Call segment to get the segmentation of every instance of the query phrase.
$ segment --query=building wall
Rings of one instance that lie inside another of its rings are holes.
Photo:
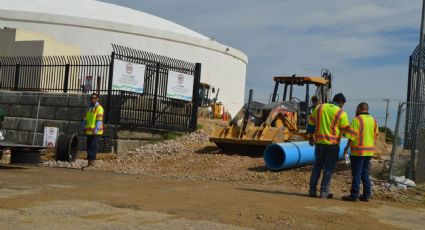
[[[65,55],[78,55],[81,53],[79,47],[61,43],[56,41],[52,38],[44,34],[26,30],[11,28],[4,29],[0,29],[0,56],[42,56]]]
[[[242,107],[244,100],[244,94],[247,63],[247,59],[246,55],[237,50],[212,40],[193,37],[139,26],[88,19],[65,16],[49,15],[50,22],[48,23],[37,19],[41,15],[34,13],[29,13],[4,11],[0,11],[3,17],[0,18],[0,27],[10,27],[21,28],[47,34],[60,42],[70,44],[81,48],[82,54],[106,54],[112,51],[111,43],[118,44],[154,53],[191,62],[198,62],[202,63],[202,70],[201,81],[209,84],[216,88],[220,88],[219,100],[223,103],[226,109],[233,115]],[[8,18],[21,18],[17,20],[8,20]]]

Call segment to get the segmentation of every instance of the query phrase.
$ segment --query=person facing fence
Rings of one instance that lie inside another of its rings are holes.
[[[104,126],[103,121],[103,117],[104,111],[103,107],[99,104],[99,95],[96,93],[92,93],[90,97],[90,106],[85,116],[84,121],[84,133],[87,138],[87,153],[88,167],[94,166],[96,158],[98,147],[99,138],[103,133]],[[87,167],[83,168],[84,169]]]
[[[348,149],[351,149],[350,157],[352,176],[352,182],[350,194],[341,198],[346,201],[357,201],[358,199],[362,201],[369,201],[371,194],[371,182],[369,176],[370,161],[375,151],[375,139],[378,133],[378,125],[375,119],[368,113],[369,107],[366,102],[361,102],[357,108],[356,116],[352,121],[350,127],[345,135],[349,139],[343,155],[348,155]],[[360,196],[360,181],[363,185],[363,194]]]

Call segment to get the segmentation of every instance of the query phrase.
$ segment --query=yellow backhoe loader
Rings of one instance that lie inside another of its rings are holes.
[[[215,88],[210,85],[206,83],[200,83],[199,94],[200,101],[198,108],[198,118],[202,118],[206,119],[213,118],[217,118],[221,119],[223,115],[224,111],[224,107],[222,103],[218,101],[218,96],[220,89],[215,90]],[[216,93],[214,98],[211,98],[213,93]],[[230,114],[225,114],[229,117],[230,117]]]
[[[247,154],[255,154],[262,153],[267,145],[274,143],[280,143],[290,141],[302,141],[307,139],[306,129],[309,115],[313,109],[310,103],[310,86],[315,86],[316,90],[314,96],[318,99],[318,103],[330,102],[332,74],[327,70],[323,70],[321,76],[317,77],[303,77],[294,75],[290,76],[279,76],[273,78],[275,84],[273,93],[270,96],[270,104],[263,104],[252,100],[253,93],[250,89],[249,100],[230,122],[227,127],[217,127],[210,137],[210,141],[215,143],[222,151],[230,153]],[[294,96],[295,87],[300,86],[305,88],[305,99],[303,100]],[[282,100],[280,102],[278,92],[280,84],[284,84],[284,88]]]

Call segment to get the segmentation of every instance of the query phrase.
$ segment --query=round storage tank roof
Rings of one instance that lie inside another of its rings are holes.
[[[0,0],[0,10],[16,11],[34,13],[40,14],[37,20],[44,21],[50,21],[51,19],[48,15],[54,15],[88,19],[139,26],[159,30],[175,33],[202,39],[209,39],[207,37],[180,25],[153,15],[148,14],[143,12],[120,6],[112,4],[101,2],[94,0],[30,0]],[[0,20],[2,17],[0,14]]]

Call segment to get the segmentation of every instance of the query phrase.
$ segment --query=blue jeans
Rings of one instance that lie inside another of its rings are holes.
[[[337,161],[338,160],[339,150],[340,148],[338,144],[331,145],[319,144],[315,144],[315,160],[310,179],[310,194],[316,194],[317,187],[318,181],[321,175],[323,169],[323,176],[321,181],[321,185],[320,196],[328,196],[329,192],[331,177]]]
[[[365,198],[369,198],[371,194],[371,182],[369,176],[369,172],[371,156],[350,156],[352,175],[352,183],[351,190],[350,192],[352,197],[357,198],[359,197],[360,189],[360,182],[362,182],[363,186],[363,195]]]
[[[96,160],[96,157],[98,149],[99,135],[87,135],[87,159],[90,160]]]

